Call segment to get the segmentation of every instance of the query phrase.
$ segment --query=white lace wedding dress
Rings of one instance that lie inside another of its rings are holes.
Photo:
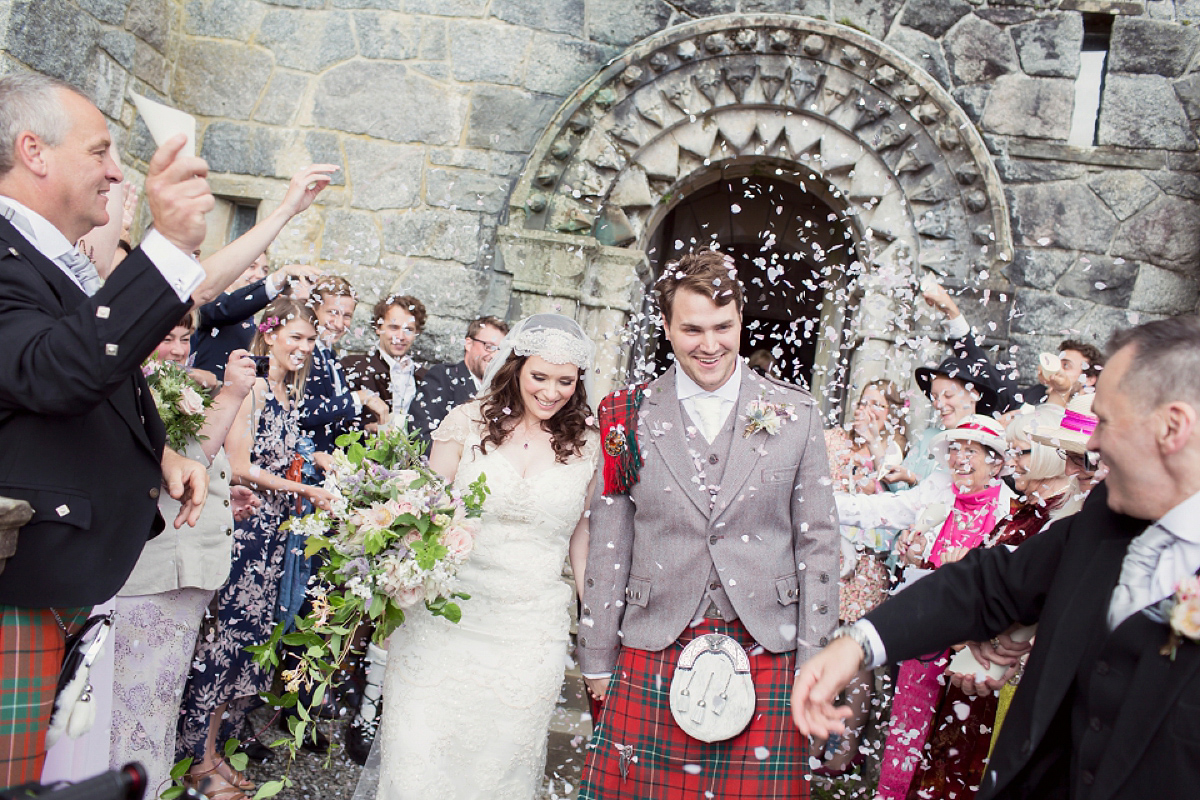
[[[462,621],[456,625],[418,608],[389,640],[383,711],[378,743],[379,767],[378,800],[532,800],[541,788],[549,723],[560,692],[568,652],[569,612],[574,590],[560,578],[570,536],[585,507],[587,488],[595,470],[599,436],[591,432],[582,456],[523,479],[504,455],[493,448],[484,456],[477,448],[482,434],[478,402],[454,408],[432,438],[462,443],[463,455],[454,484],[464,488],[483,472],[490,490],[473,552],[460,572],[461,589],[472,596],[461,603]]]

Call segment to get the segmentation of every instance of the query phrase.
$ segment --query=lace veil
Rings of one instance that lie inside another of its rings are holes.
[[[577,322],[563,315],[548,313],[540,313],[527,317],[516,324],[501,342],[484,375],[479,396],[487,393],[496,374],[511,354],[522,356],[536,355],[553,364],[574,364],[583,370],[584,385],[590,404],[595,404],[594,379],[595,344],[591,341]]]

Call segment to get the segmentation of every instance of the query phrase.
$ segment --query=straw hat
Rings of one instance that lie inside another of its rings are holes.
[[[1037,426],[1030,431],[1030,438],[1035,442],[1076,454],[1084,454],[1087,450],[1086,444],[1095,429],[1098,419],[1091,411],[1095,395],[1094,392],[1085,394],[1080,393],[1070,400],[1058,426]]]
[[[977,414],[966,417],[954,428],[940,433],[934,437],[930,445],[930,451],[938,460],[945,461],[950,441],[975,441],[991,449],[1002,458],[1007,450],[1007,443],[1003,435],[1004,429],[997,420],[987,416]]]

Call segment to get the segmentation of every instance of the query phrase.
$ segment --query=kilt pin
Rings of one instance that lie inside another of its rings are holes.
[[[796,667],[826,644],[836,624],[838,603],[838,539],[820,416],[811,397],[797,387],[739,368],[730,379],[738,399],[711,441],[699,434],[676,383],[675,367],[643,388],[611,394],[600,406],[600,427],[605,446],[605,479],[592,502],[589,551],[577,649],[581,670],[587,677],[613,676],[586,756],[580,800],[658,800],[664,798],[809,798],[808,744],[791,723],[790,702]],[[671,714],[669,691],[677,660],[684,647],[696,637],[716,633],[732,637],[749,653],[757,703],[748,726],[731,739],[707,744],[683,732]],[[776,408],[785,421],[773,433],[748,423],[747,404],[756,400]]]

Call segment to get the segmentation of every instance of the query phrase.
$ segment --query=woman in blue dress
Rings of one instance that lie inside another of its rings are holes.
[[[286,478],[300,435],[298,407],[317,334],[313,309],[297,300],[280,296],[265,309],[250,351],[269,358],[268,376],[258,378],[226,440],[234,482],[249,486],[259,493],[263,504],[251,518],[237,523],[233,536],[230,578],[217,594],[216,630],[202,632],[181,709],[179,756],[194,758],[187,781],[212,799],[243,800],[254,785],[218,757],[218,745],[239,729],[247,713],[256,705],[258,693],[270,688],[272,675],[256,666],[245,647],[266,642],[279,614],[279,593],[287,534],[278,529],[302,497],[325,509],[333,495],[318,486],[309,486]]]

